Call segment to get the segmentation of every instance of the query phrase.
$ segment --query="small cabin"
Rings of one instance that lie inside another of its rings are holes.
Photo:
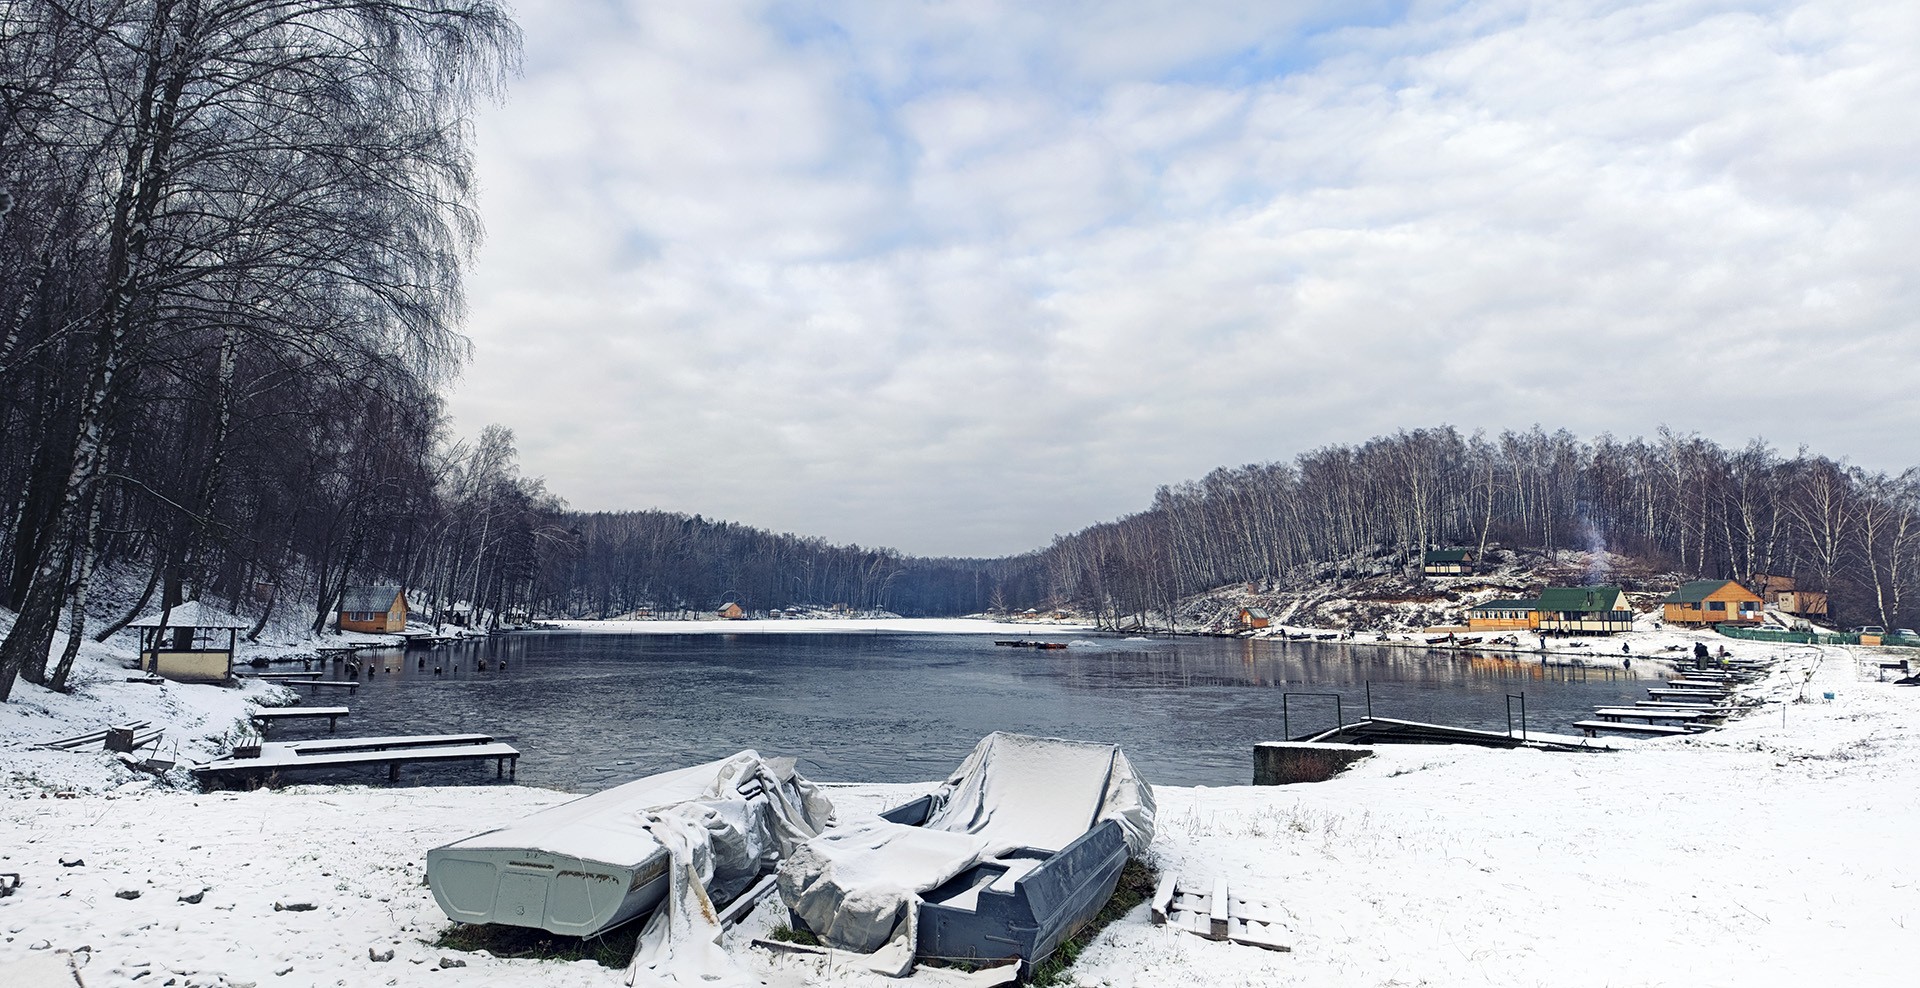
[[[238,630],[250,627],[246,620],[198,602],[188,602],[130,622],[128,626],[140,632],[139,668],[143,671],[182,683],[223,683],[230,680]]]
[[[1270,616],[1264,609],[1251,607],[1244,607],[1239,610],[1238,619],[1238,626],[1243,629],[1264,629],[1270,626]]]
[[[1468,610],[1468,628],[1472,631],[1534,630],[1539,623],[1538,599],[1498,599],[1488,601]]]
[[[1426,576],[1448,576],[1471,575],[1475,570],[1476,559],[1474,551],[1469,549],[1447,549],[1424,552],[1422,559],[1422,573]]]
[[[1563,634],[1610,634],[1632,630],[1633,614],[1630,604],[1619,586],[1550,587],[1542,591],[1537,607],[1539,631]]]
[[[1759,624],[1762,620],[1764,601],[1759,595],[1737,582],[1729,580],[1700,580],[1686,583],[1662,601],[1664,618],[1667,623],[1701,625],[1724,623]]]
[[[405,631],[408,609],[403,587],[395,586],[365,586],[350,588],[343,593],[339,603],[336,630],[382,634],[398,633]]]
[[[745,611],[735,602],[730,601],[723,604],[716,613],[719,618],[729,620],[737,620],[745,618]]]

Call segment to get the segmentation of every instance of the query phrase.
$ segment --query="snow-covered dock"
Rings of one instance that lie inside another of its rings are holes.
[[[496,764],[496,778],[510,778],[516,769],[519,750],[483,734],[404,736],[261,744],[258,757],[224,757],[191,770],[203,784],[262,778],[300,771],[386,765],[389,781],[398,781],[400,768],[403,764],[493,760]]]
[[[285,707],[263,708],[249,713],[249,718],[257,727],[264,731],[274,723],[284,720],[327,718],[329,732],[335,730],[338,718],[349,716],[349,708],[342,706],[293,706]]]

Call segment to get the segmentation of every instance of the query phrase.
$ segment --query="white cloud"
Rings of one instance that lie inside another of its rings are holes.
[[[1144,506],[1155,485],[1424,423],[1648,434],[1663,422],[1735,442],[1755,434],[1884,467],[1909,463],[1917,400],[1902,374],[1914,365],[1920,135],[1920,10],[1902,2],[1535,2],[1416,4],[1396,17],[1355,5],[722,4],[533,5],[525,9],[530,74],[480,131],[489,241],[473,281],[476,360],[453,406],[464,429],[499,420],[521,433],[524,466],[583,508],[664,507],[911,551],[1001,553]]]

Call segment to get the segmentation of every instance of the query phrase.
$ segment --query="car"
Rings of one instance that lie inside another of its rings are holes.
[[[1860,626],[1853,629],[1853,634],[1872,635],[1885,635],[1885,629],[1881,626]]]
[[[1894,629],[1893,636],[1908,639],[1920,639],[1920,632],[1917,632],[1913,629],[1904,628]]]

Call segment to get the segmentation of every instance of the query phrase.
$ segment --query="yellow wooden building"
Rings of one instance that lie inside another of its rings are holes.
[[[1756,624],[1762,621],[1764,603],[1760,595],[1733,580],[1701,580],[1686,583],[1662,601],[1664,619],[1668,624],[1699,625],[1723,623]]]
[[[1497,599],[1488,601],[1468,610],[1468,628],[1473,631],[1533,630],[1539,627],[1539,599]]]
[[[403,587],[395,586],[365,586],[350,588],[343,593],[339,603],[336,630],[373,633],[396,633],[406,630],[408,607]]]

